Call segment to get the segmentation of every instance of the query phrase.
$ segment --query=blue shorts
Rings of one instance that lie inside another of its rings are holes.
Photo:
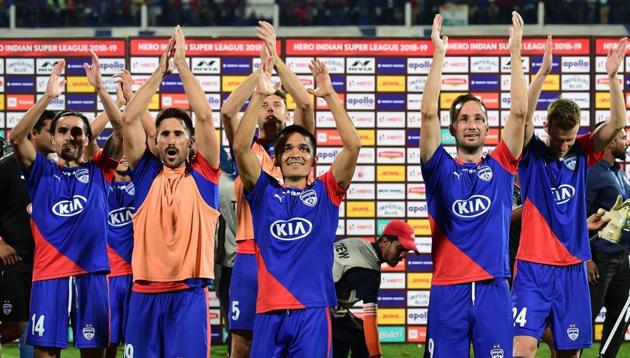
[[[435,285],[431,287],[428,315],[427,340],[425,357],[439,358],[444,357],[470,357],[470,345],[472,341],[475,357],[508,357],[512,355],[513,339],[513,329],[511,311],[512,307],[507,280],[502,278],[468,283],[449,285]]]
[[[572,350],[591,347],[592,341],[592,322],[590,300],[586,264],[582,263],[569,266],[554,266],[517,260],[513,287],[512,292],[515,335],[520,336],[529,336],[540,339],[546,326],[550,325],[554,338],[556,350]]]
[[[132,275],[109,277],[109,293],[110,315],[110,344],[115,345],[124,342],[124,335],[131,291],[132,283]]]
[[[27,337],[27,344],[40,347],[67,348],[69,319],[72,323],[75,346],[79,348],[104,348],[108,346],[109,340],[109,315],[107,282],[105,274],[86,274],[73,277],[53,279],[33,282],[30,309],[30,318]]]
[[[253,330],[255,317],[258,284],[257,281],[257,275],[258,269],[257,264],[256,255],[250,254],[237,253],[235,259],[232,272],[229,297],[230,301],[229,310],[229,330]]]
[[[332,332],[330,314],[328,307],[311,308],[296,310],[282,310],[256,315],[253,340],[250,352],[250,357],[264,357],[268,358],[279,357],[327,358],[332,357],[331,336]]]
[[[129,308],[129,314],[125,334],[125,358],[182,357],[192,358],[201,357],[209,357],[210,347],[210,329],[208,303],[208,293],[206,287],[196,287],[189,289],[171,292],[157,293],[142,293],[132,291]]]

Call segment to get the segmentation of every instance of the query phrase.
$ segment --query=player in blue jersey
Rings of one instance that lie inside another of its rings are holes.
[[[537,349],[537,343],[547,325],[551,326],[558,357],[579,357],[579,349],[590,347],[592,342],[592,328],[588,282],[585,261],[591,258],[588,236],[585,197],[587,168],[601,158],[604,149],[624,127],[626,118],[624,99],[617,72],[625,56],[627,38],[621,39],[616,49],[610,49],[605,65],[610,86],[611,118],[592,133],[577,136],[581,117],[579,105],[571,100],[559,99],[549,105],[544,129],[547,135],[543,140],[534,134],[533,116],[544,81],[552,66],[552,41],[549,35],[542,65],[528,91],[528,113],[525,131],[523,157],[519,167],[523,202],[522,221],[529,223],[522,228],[512,292],[515,334],[514,343],[514,356],[525,357],[534,357]]]
[[[74,341],[85,357],[102,357],[109,340],[108,309],[106,274],[110,269],[107,258],[106,239],[106,225],[107,209],[105,172],[109,175],[116,165],[122,149],[122,127],[118,109],[107,92],[100,75],[99,60],[95,53],[91,51],[92,65],[84,64],[89,83],[94,86],[109,116],[114,132],[107,142],[103,151],[87,162],[82,162],[82,155],[92,136],[88,120],[82,113],[63,110],[52,119],[51,126],[52,139],[59,159],[55,164],[36,151],[27,136],[39,116],[53,99],[61,94],[65,81],[60,78],[65,63],[62,59],[56,64],[49,79],[46,92],[24,116],[12,131],[10,137],[18,160],[24,173],[32,200],[32,225],[35,248],[29,331],[27,341],[36,347],[36,357],[48,357],[59,356],[61,349],[67,347],[68,321],[69,314],[73,325]]]
[[[294,99],[296,105],[293,118],[295,124],[303,126],[312,133],[314,129],[313,116],[313,102],[298,78],[283,62],[276,50],[276,35],[273,26],[261,20],[256,30],[259,38],[264,42],[261,51],[262,60],[268,57],[274,58],[274,65],[285,91],[279,88],[272,94],[266,96],[258,111],[258,136],[252,144],[257,152],[262,169],[276,177],[280,177],[280,172],[273,164],[273,144],[278,134],[290,119],[286,101],[287,93]],[[257,288],[257,269],[250,209],[243,194],[242,182],[237,177],[234,184],[236,195],[236,211],[238,219],[238,227],[236,233],[236,256],[230,284],[230,311],[228,323],[232,338],[232,356],[236,358],[249,356],[254,324]],[[226,137],[231,145],[240,120],[239,111],[247,99],[252,95],[259,77],[260,71],[255,71],[235,89],[221,107],[221,117]]]
[[[309,176],[316,167],[316,141],[310,132],[300,126],[289,126],[281,131],[275,144],[275,163],[281,170],[284,182],[283,187],[262,170],[251,145],[255,130],[256,113],[265,96],[275,91],[269,82],[273,61],[269,59],[261,63],[261,75],[255,92],[234,139],[233,150],[253,218],[258,267],[258,292],[251,355],[255,357],[328,357],[332,355],[329,307],[337,305],[332,274],[333,246],[339,214],[338,210],[354,172],[360,148],[360,139],[333,88],[325,65],[319,61],[313,61],[310,66],[317,83],[317,89],[311,92],[326,100],[335,119],[343,145],[329,170],[309,184]]]
[[[442,16],[435,15],[432,32],[434,54],[422,101],[422,127],[420,144],[421,166],[427,189],[427,201],[432,234],[432,253],[434,268],[428,314],[427,348],[424,355],[428,357],[468,357],[471,341],[476,356],[510,356],[512,349],[512,332],[511,305],[507,279],[510,275],[508,242],[514,177],[521,152],[527,107],[526,86],[521,66],[511,66],[511,108],[499,145],[488,155],[481,154],[488,128],[486,108],[479,99],[470,94],[457,97],[450,108],[450,133],[456,138],[457,158],[448,155],[441,143],[438,109],[442,69],[449,39],[440,37]],[[508,45],[512,64],[521,64],[521,44],[523,32],[523,21],[518,13],[513,12]]]

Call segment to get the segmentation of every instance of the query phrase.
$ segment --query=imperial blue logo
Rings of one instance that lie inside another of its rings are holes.
[[[465,200],[459,200],[455,201],[452,205],[452,210],[454,214],[462,218],[472,218],[477,217],[485,213],[489,210],[491,204],[491,200],[487,197],[483,195],[474,195],[469,198]]]
[[[273,237],[279,240],[284,241],[292,241],[301,239],[307,236],[311,233],[312,229],[312,223],[306,219],[297,217],[287,220],[278,220],[272,223],[270,227],[270,232]]]
[[[123,207],[118,209],[110,211],[108,214],[108,222],[110,226],[117,227],[121,227],[130,224],[132,221],[132,216],[135,211],[135,207]]]
[[[68,200],[63,200],[58,202],[53,205],[52,210],[55,215],[63,217],[69,217],[74,216],[82,212],[86,205],[87,201],[85,197],[79,195],[75,195],[72,199]]]
[[[575,193],[575,188],[568,184],[564,184],[556,188],[551,188],[552,194],[555,201],[558,205],[566,203],[570,201],[574,197]]]

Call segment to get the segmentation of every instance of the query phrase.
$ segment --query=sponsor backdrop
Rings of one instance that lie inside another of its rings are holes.
[[[420,255],[412,255],[395,267],[383,266],[378,318],[380,337],[383,342],[424,342],[432,271],[430,230],[425,199],[425,188],[419,164],[420,108],[422,93],[431,63],[432,45],[429,39],[332,39],[291,38],[278,40],[277,47],[290,69],[296,73],[307,87],[314,87],[314,80],[308,69],[308,62],[316,55],[326,63],[334,86],[359,132],[363,144],[356,173],[342,208],[337,233],[339,237],[361,237],[372,241],[392,218],[404,218],[414,227]],[[54,110],[69,109],[81,111],[91,118],[104,109],[86,78],[82,64],[90,61],[88,49],[94,49],[101,59],[101,69],[108,91],[113,94],[116,88],[111,76],[126,67],[132,72],[134,92],[143,84],[158,64],[159,56],[168,42],[166,38],[132,38],[126,39],[80,39],[0,40],[0,136],[6,136],[23,115],[44,92],[48,76],[58,58],[65,58],[66,91],[48,107]],[[459,94],[470,92],[482,98],[488,109],[489,132],[485,142],[488,152],[498,143],[510,106],[510,59],[506,38],[450,38],[448,54],[445,61],[440,100],[440,118],[442,125],[442,141],[449,153],[455,154],[454,139],[448,131],[448,107]],[[552,72],[547,78],[534,117],[536,132],[542,136],[546,108],[550,102],[561,96],[575,100],[582,109],[581,132],[597,121],[608,119],[610,105],[609,86],[604,65],[607,51],[618,42],[613,38],[565,37],[554,39],[554,55]],[[220,130],[219,111],[221,103],[259,65],[260,41],[250,38],[237,39],[187,38],[187,54],[191,68],[201,83],[215,114],[215,127]],[[324,101],[317,99],[315,108],[316,136],[319,143],[317,174],[326,171],[342,145],[334,120]],[[169,106],[188,108],[180,77],[175,73],[165,77],[149,106],[152,113]],[[522,67],[530,80],[540,67],[546,38],[524,38]],[[210,303],[213,340],[219,343],[224,335],[218,301],[214,295]],[[625,67],[630,68],[630,56],[620,70],[624,90],[630,89],[630,79],[624,76]],[[601,324],[597,324],[595,337],[601,338]],[[294,110],[295,103],[289,97],[288,108]],[[228,145],[222,134],[222,144]]]

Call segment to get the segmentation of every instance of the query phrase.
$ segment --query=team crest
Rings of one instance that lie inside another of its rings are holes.
[[[74,172],[74,177],[75,175],[76,179],[85,184],[87,184],[89,181],[89,170],[87,169],[82,168]]]
[[[487,165],[483,165],[478,168],[477,173],[478,177],[483,180],[489,182],[493,177],[493,172],[491,167]]]
[[[305,191],[300,194],[300,198],[303,203],[308,206],[313,207],[317,204],[318,200],[316,192],[314,190],[310,189],[310,190]]]
[[[87,324],[82,330],[82,333],[85,339],[90,340],[91,340],[94,338],[95,334],[95,329],[91,324]]]
[[[493,358],[504,358],[504,350],[499,346],[501,345],[494,345],[490,352],[490,357]]]
[[[3,303],[3,307],[2,305],[4,315],[8,315],[7,316],[12,312],[12,303],[11,305],[10,301],[5,301],[5,303]]]
[[[126,185],[124,189],[128,195],[133,196],[135,195],[135,187],[133,183],[130,183]]]
[[[571,170],[575,170],[577,159],[575,155],[573,154],[566,157],[565,157],[563,161],[567,168],[568,168]]]
[[[567,336],[573,341],[575,341],[579,336],[579,328],[575,327],[575,325],[573,324],[569,326],[569,327],[567,330]]]

